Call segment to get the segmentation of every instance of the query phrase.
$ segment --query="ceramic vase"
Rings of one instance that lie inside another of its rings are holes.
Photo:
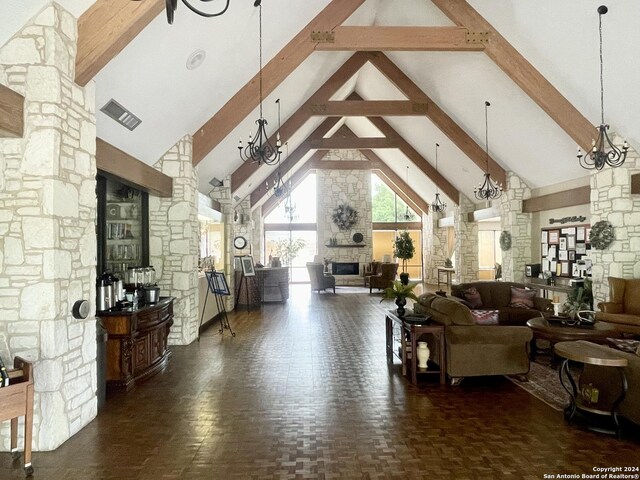
[[[397,306],[397,315],[400,317],[404,316],[405,312],[406,298],[396,298],[395,302]]]
[[[560,312],[559,309],[561,304],[559,303],[552,303],[552,304],[554,308],[554,314],[555,316],[559,316]]]
[[[428,362],[430,354],[430,351],[428,347],[427,342],[417,342],[417,352],[418,368],[426,369],[428,366]]]

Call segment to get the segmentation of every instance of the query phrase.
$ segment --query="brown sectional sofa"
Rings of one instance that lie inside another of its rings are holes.
[[[529,359],[528,348],[533,334],[527,326],[481,325],[476,324],[469,308],[458,301],[433,294],[424,294],[419,297],[419,301],[414,304],[414,313],[430,315],[433,321],[445,325],[446,355],[446,372],[450,376],[452,384],[457,384],[465,377],[491,375],[526,375],[529,370]],[[429,347],[434,353],[433,358],[439,358],[438,346],[428,338]]]
[[[533,300],[534,304],[533,309],[519,308],[510,307],[509,304],[511,300],[511,287],[526,288],[523,284],[511,282],[482,281],[451,285],[451,295],[461,300],[465,300],[464,292],[472,287],[476,288],[479,293],[482,300],[482,307],[477,308],[484,310],[499,310],[498,323],[501,325],[526,325],[527,320],[540,316],[543,313],[553,313],[553,308],[551,300],[536,296]]]

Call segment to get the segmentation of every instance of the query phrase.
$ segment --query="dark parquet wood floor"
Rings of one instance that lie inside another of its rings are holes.
[[[640,465],[640,440],[633,434],[621,440],[566,425],[560,414],[502,377],[465,380],[459,388],[428,383],[415,388],[400,374],[399,365],[387,366],[384,339],[384,310],[393,306],[367,294],[308,294],[308,286],[296,286],[287,305],[265,305],[261,311],[235,312],[230,320],[238,336],[217,335],[217,326],[205,332],[199,343],[174,348],[168,369],[125,395],[110,396],[106,407],[93,422],[55,451],[34,453],[35,479],[58,480],[93,479],[312,479],[543,479],[545,474],[591,474],[594,467]],[[0,477],[4,479],[24,478],[21,467],[12,464],[8,453],[0,453]]]

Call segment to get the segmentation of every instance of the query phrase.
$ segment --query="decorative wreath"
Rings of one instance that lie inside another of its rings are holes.
[[[613,227],[611,223],[607,221],[599,221],[592,226],[589,239],[592,247],[599,250],[603,250],[610,246],[615,239]]]
[[[349,230],[357,223],[359,217],[359,213],[355,209],[350,206],[346,204],[340,204],[334,211],[332,215],[332,220],[338,227],[340,231]]]
[[[499,240],[500,246],[502,250],[507,251],[511,249],[512,243],[512,238],[510,232],[506,231],[502,231]]]

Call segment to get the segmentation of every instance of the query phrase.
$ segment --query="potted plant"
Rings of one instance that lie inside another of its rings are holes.
[[[417,301],[419,300],[413,291],[417,284],[418,283],[405,284],[397,280],[393,282],[391,287],[386,288],[383,292],[383,297],[380,302],[386,299],[394,299],[397,306],[397,313],[401,318],[405,313],[404,305],[405,307],[407,298]]]
[[[400,276],[401,281],[404,285],[408,284],[409,275],[406,271],[407,260],[413,258],[415,251],[415,247],[412,239],[407,230],[405,230],[400,232],[394,242],[394,256],[402,260],[402,272]]]
[[[592,309],[593,296],[592,291],[592,280],[585,277],[583,286],[576,287],[568,293],[567,299],[563,305],[563,313],[569,316],[572,320],[576,320],[577,315],[579,311]]]

